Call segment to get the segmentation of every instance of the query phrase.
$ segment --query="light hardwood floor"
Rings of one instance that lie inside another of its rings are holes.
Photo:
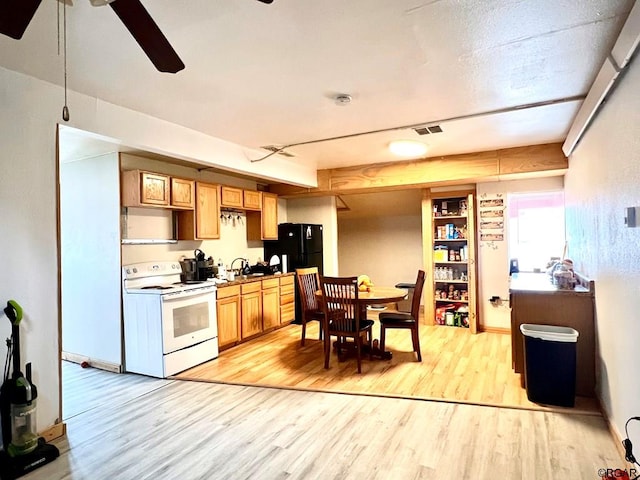
[[[305,390],[382,395],[406,398],[453,401],[483,405],[601,415],[594,398],[576,397],[576,406],[570,409],[537,405],[527,399],[526,390],[520,386],[520,376],[512,371],[510,335],[484,332],[473,336],[467,329],[438,326],[420,326],[420,333],[423,362],[416,362],[409,332],[401,330],[387,330],[386,348],[394,353],[392,360],[368,360],[368,355],[363,358],[362,374],[357,374],[355,358],[338,363],[336,355],[332,354],[329,371],[324,369],[322,344],[318,339],[318,322],[308,324],[306,347],[300,347],[300,325],[291,325],[221,353],[219,358],[188,370],[175,377],[180,379],[206,381],[245,385],[293,388]],[[374,328],[374,338],[380,338],[377,324]]]
[[[68,436],[55,442],[62,452],[60,458],[24,477],[28,480],[251,479],[472,479],[476,480],[515,479],[531,480],[568,478],[597,479],[599,469],[621,467],[622,462],[602,417],[416,400],[179,381],[146,381],[147,392],[141,390],[140,376],[106,373],[112,378],[101,392],[109,401],[97,403],[67,420]],[[79,389],[85,392],[91,389],[91,381]],[[84,369],[79,375],[93,372]]]

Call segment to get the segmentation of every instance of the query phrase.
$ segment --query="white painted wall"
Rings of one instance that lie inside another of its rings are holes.
[[[319,224],[323,225],[323,268],[324,274],[330,276],[339,274],[338,265],[338,235],[336,205],[335,197],[310,197],[312,198],[292,199],[287,199],[287,208],[286,221],[292,223],[304,223]]]
[[[108,363],[118,367],[122,365],[121,329],[120,216],[119,163],[118,154],[112,153],[93,158],[60,164],[60,213],[61,223],[62,347],[63,351]]]
[[[56,126],[60,118],[64,93],[61,88],[34,78],[0,68],[0,143],[2,150],[0,158],[0,216],[2,223],[0,238],[0,262],[8,274],[0,276],[0,302],[15,298],[25,309],[25,318],[22,325],[22,359],[33,363],[34,381],[39,391],[37,422],[42,431],[59,420],[59,343],[58,339],[59,301],[57,215]],[[275,157],[268,162],[250,163],[253,152],[189,129],[73,92],[69,92],[70,126],[102,135],[115,142],[171,157],[199,161],[246,173],[254,173],[266,178],[308,186],[316,186],[315,168]],[[10,332],[9,321],[0,321],[0,337],[7,337]]]
[[[577,269],[595,280],[598,363],[597,389],[606,413],[620,433],[624,434],[624,424],[628,417],[640,415],[640,379],[637,366],[638,340],[640,336],[640,228],[626,228],[624,223],[625,207],[640,206],[640,94],[640,59],[636,56],[570,158],[569,171],[565,179],[565,195],[567,226],[568,251]]]
[[[510,329],[510,310],[508,302],[503,302],[499,305],[494,305],[489,302],[489,297],[496,296],[505,299],[509,299],[509,252],[508,248],[509,228],[509,214],[505,210],[505,241],[499,242],[482,242],[477,239],[478,249],[478,296],[479,324],[486,328]],[[481,198],[482,194],[502,194],[506,201],[509,193],[539,192],[559,190],[563,190],[563,176],[540,178],[525,180],[515,180],[481,183],[476,185],[477,198]]]

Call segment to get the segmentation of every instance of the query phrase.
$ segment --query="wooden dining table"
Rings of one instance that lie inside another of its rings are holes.
[[[394,303],[404,299],[408,294],[408,290],[393,287],[377,286],[370,286],[367,291],[358,291],[358,303],[360,306],[361,318],[367,318],[367,306],[372,305],[382,305],[390,303]],[[381,359],[391,359],[392,355],[390,351],[383,351],[379,349],[377,340],[373,340],[372,355]],[[320,300],[322,296],[322,291],[317,289],[316,295]],[[368,344],[362,346],[368,349]],[[370,353],[367,351],[363,349],[363,353]]]

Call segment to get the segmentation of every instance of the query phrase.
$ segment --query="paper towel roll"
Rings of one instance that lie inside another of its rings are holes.
[[[282,273],[287,273],[288,271],[288,262],[287,255],[285,254],[282,255],[281,265]]]

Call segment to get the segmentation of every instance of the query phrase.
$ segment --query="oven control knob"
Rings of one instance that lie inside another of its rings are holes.
[[[131,269],[128,268],[125,270],[126,274],[130,274],[131,273]]]
[[[138,272],[137,268],[133,268],[133,273],[137,273]]]

